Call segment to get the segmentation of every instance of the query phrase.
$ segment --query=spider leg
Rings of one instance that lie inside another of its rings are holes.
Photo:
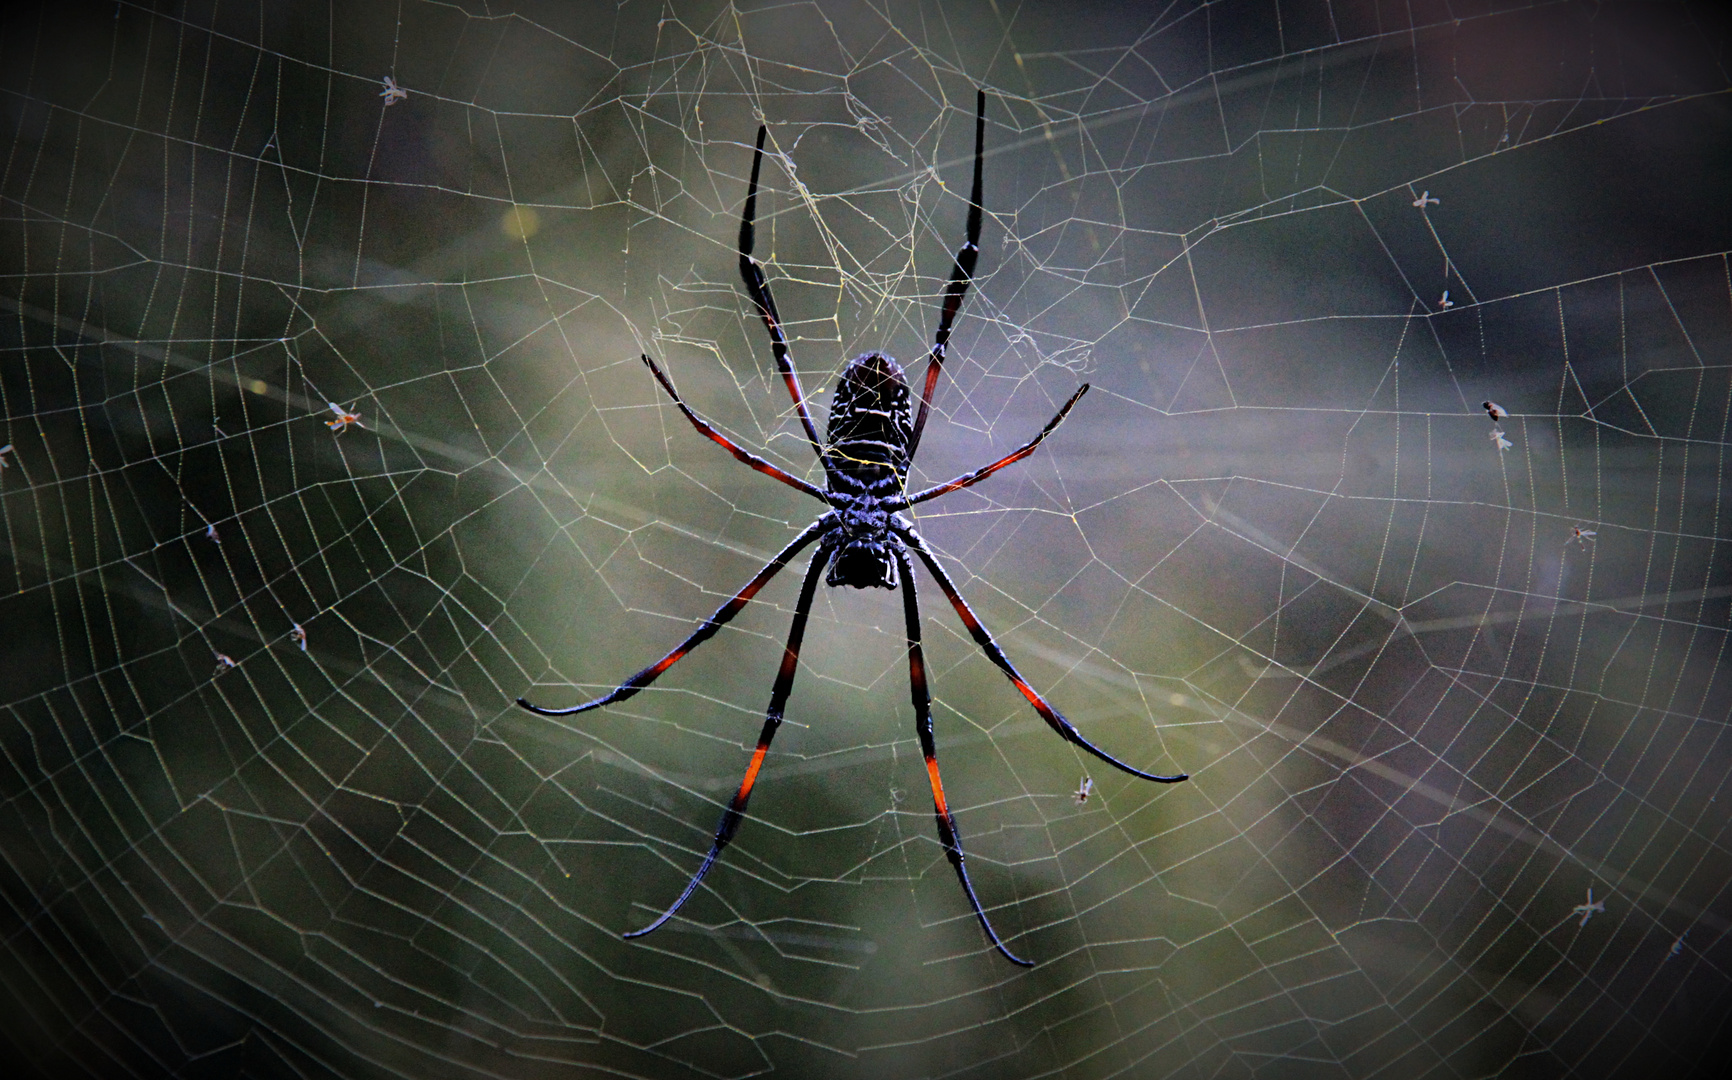
[[[516,699],[520,707],[543,716],[564,716],[577,714],[628,698],[652,683],[670,667],[712,636],[727,623],[798,553],[834,525],[834,515],[825,514],[804,531],[780,552],[734,596],[725,603],[676,648],[655,663],[640,671],[608,694],[579,705],[562,709],[549,709],[533,705],[525,698]]]
[[[689,408],[656,363],[646,354],[642,354],[642,359],[679,409],[699,432],[727,450],[739,461],[760,472],[823,501],[829,502],[824,491],[805,481],[793,476],[767,461],[745,450],[723,435]]]
[[[902,509],[972,485],[985,479],[1001,469],[1017,462],[1030,455],[1034,450],[1065,418],[1071,409],[1089,388],[1089,383],[1081,386],[1037,435],[1017,450],[993,463],[968,474],[920,492],[907,498],[905,502],[888,504],[887,509]]]
[[[737,831],[769,746],[783,720],[784,709],[793,683],[803,636],[818,580],[832,550],[831,546],[821,546],[814,555],[804,578],[791,624],[782,662],[775,681],[765,720],[755,750],[738,789],[718,822],[710,849],[702,864],[673,904],[653,922],[644,928],[624,934],[627,939],[649,934],[669,920],[690,897]]]
[[[1032,962],[1014,955],[994,931],[973,889],[965,867],[965,857],[955,818],[947,805],[937,761],[929,697],[922,650],[919,605],[911,567],[900,548],[892,548],[902,576],[910,674],[911,695],[915,713],[917,730],[932,790],[937,828],[945,853],[955,870],[963,890],[989,941],[1006,958],[1020,966],[1033,966]]]
[[[908,445],[908,459],[912,460],[926,422],[932,399],[945,357],[953,323],[972,279],[978,257],[982,218],[982,164],[984,129],[985,95],[983,90],[977,90],[976,143],[972,184],[965,242],[956,254],[950,279],[945,290],[939,322],[929,357],[921,400]]]
[[[971,635],[990,660],[1004,672],[1039,714],[1061,737],[1120,770],[1143,779],[1163,783],[1173,783],[1188,780],[1188,774],[1162,775],[1139,770],[1117,759],[1090,743],[1021,676],[960,595],[954,584],[919,535],[911,527],[897,526],[895,531],[920,557],[940,586]]]
[[[761,266],[753,256],[755,237],[754,225],[756,201],[766,130],[761,124],[757,137],[747,198],[745,202],[739,240],[741,273],[748,293],[764,322],[770,337],[777,366],[789,391],[810,444],[821,463],[826,461],[817,432],[812,420],[796,373],[789,358],[789,351],[778,312]]]

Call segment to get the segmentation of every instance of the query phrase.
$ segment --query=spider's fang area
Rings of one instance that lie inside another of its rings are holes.
[[[847,545],[838,550],[826,577],[826,584],[831,587],[847,586],[860,589],[869,588],[896,589],[900,583],[900,577],[887,545],[862,543]]]
[[[901,579],[891,550],[890,527],[893,520],[881,500],[870,494],[860,494],[849,499],[839,507],[839,528],[843,540],[830,565],[825,584],[831,587],[846,586],[857,588],[897,588]]]

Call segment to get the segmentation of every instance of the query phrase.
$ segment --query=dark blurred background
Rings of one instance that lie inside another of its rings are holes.
[[[0,1055],[40,1076],[1250,1076],[1708,1075],[1729,1007],[1729,569],[1725,502],[1732,335],[1732,87],[1725,16],[1698,4],[1032,4],[22,5],[0,17],[0,655]],[[987,948],[938,845],[909,707],[900,605],[886,594],[820,590],[788,715],[737,839],[675,922],[629,943],[695,870],[757,735],[798,583],[792,568],[726,630],[629,703],[556,723],[511,705],[586,701],[662,654],[815,516],[818,505],[742,467],[687,427],[637,359],[654,354],[695,409],[787,470],[822,482],[737,275],[737,233],[757,124],[769,125],[758,242],[820,427],[840,366],[874,348],[919,367],[965,218],[975,87],[987,93],[983,255],[914,473],[924,483],[962,473],[1024,442],[1083,380],[1094,389],[1035,455],[978,487],[921,507],[920,528],[1016,663],[1093,741],[1139,767],[1193,778],[1164,788],[1117,774],[1056,738],[980,653],[922,575],[940,757],[983,904],[1031,972]]]

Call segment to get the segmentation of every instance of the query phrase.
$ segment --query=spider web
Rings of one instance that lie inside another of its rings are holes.
[[[65,4],[4,16],[0,562],[0,987],[9,1057],[43,1075],[458,1076],[911,1076],[1707,1074],[1732,992],[1727,515],[1732,280],[1726,23],[1704,6],[1341,4],[947,5],[336,5],[332,10]],[[1143,768],[1192,774],[1169,788],[1115,774],[1054,737],[975,648],[921,573],[940,758],[982,902],[1029,972],[988,949],[938,846],[910,713],[899,604],[889,594],[820,589],[788,715],[736,841],[674,922],[628,943],[695,870],[761,721],[802,563],[648,693],[561,723],[513,707],[585,701],[663,653],[818,512],[691,432],[636,358],[654,354],[696,410],[789,471],[820,480],[737,276],[737,229],[757,122],[770,125],[758,240],[818,421],[844,359],[871,349],[921,357],[965,216],[975,85],[988,92],[984,251],[914,474],[932,483],[990,461],[1030,436],[1082,380],[1094,389],[1031,459],[921,509],[920,526],[1015,662],[1095,743]]]

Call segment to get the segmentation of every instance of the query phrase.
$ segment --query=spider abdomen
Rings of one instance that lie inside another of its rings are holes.
[[[851,360],[837,383],[829,413],[825,458],[829,492],[840,513],[841,539],[825,580],[829,586],[896,588],[900,579],[891,549],[890,516],[882,502],[904,494],[913,426],[908,385],[902,367],[891,357],[874,351]]]
[[[826,464],[831,492],[851,496],[867,494],[884,500],[902,494],[909,466],[908,450],[913,428],[909,389],[902,367],[888,355],[874,352],[857,357],[848,364],[836,386],[828,418]]]

